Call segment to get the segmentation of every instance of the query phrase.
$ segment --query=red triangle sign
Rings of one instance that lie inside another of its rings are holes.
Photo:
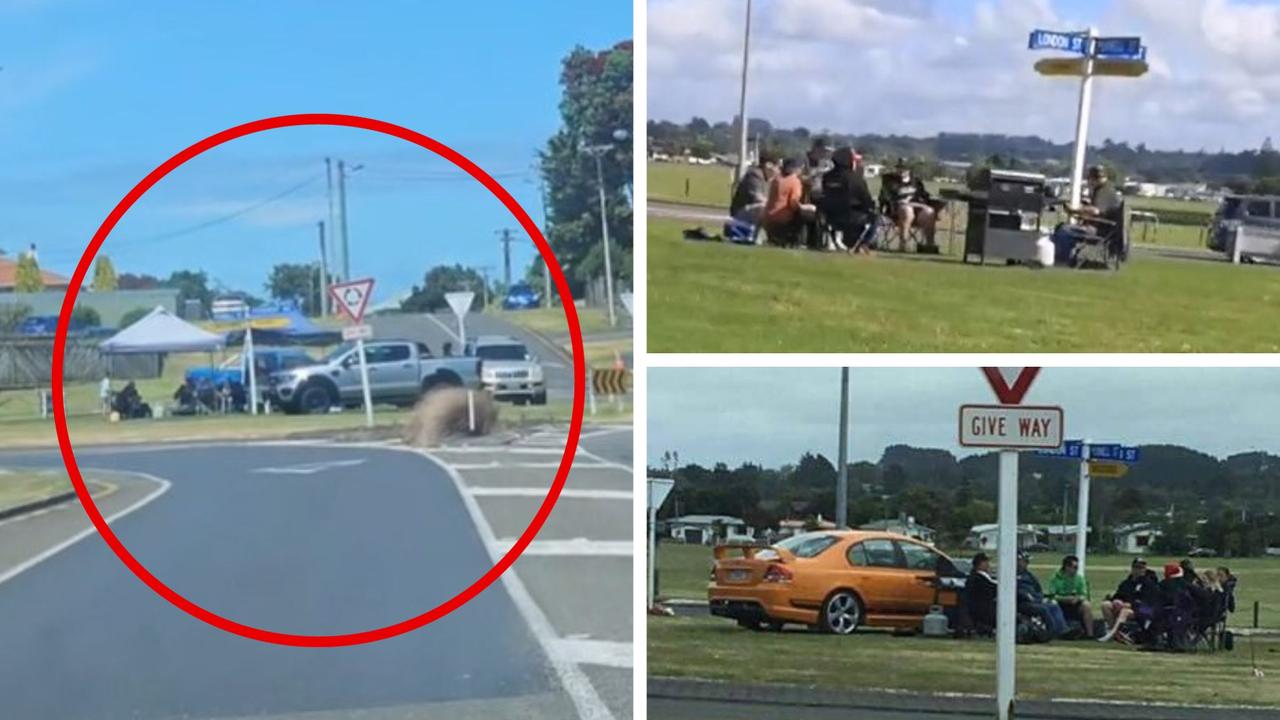
[[[372,277],[348,282],[334,284],[329,287],[330,294],[335,301],[335,305],[358,324],[362,321],[363,315],[368,304],[374,282]]]
[[[983,367],[982,371],[1001,404],[1012,405],[1020,404],[1040,370],[1040,367],[1007,368]]]

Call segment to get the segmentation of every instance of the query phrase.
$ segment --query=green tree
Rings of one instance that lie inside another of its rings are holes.
[[[70,318],[72,323],[76,323],[85,327],[97,327],[101,326],[101,318],[98,312],[90,306],[78,305],[74,307]]]
[[[158,288],[164,286],[164,281],[152,275],[144,274],[123,273],[118,276],[118,289],[123,290],[146,290]]]
[[[614,145],[599,156],[606,202],[612,269],[620,286],[629,286],[632,272],[632,208],[628,197],[632,180],[632,140],[615,138],[614,133],[632,128],[632,46],[629,40],[601,53],[578,47],[563,61],[561,77],[563,92],[561,107],[563,126],[548,142],[541,154],[541,170],[548,192],[548,240],[576,297],[589,282],[602,276],[604,264],[601,231],[596,159],[581,146]]]
[[[320,269],[313,264],[280,263],[274,266],[268,279],[266,286],[271,297],[278,300],[288,300],[297,302],[305,314],[318,314],[319,304],[317,290],[320,286]]]
[[[100,255],[96,261],[93,280],[91,286],[92,290],[101,292],[106,291],[115,291],[118,287],[118,277],[112,262],[108,256]]]
[[[210,310],[213,294],[209,288],[207,274],[203,271],[180,270],[172,273],[163,285],[179,290],[178,307],[184,307],[186,301],[192,299],[200,301],[206,313]]]
[[[23,254],[18,261],[15,278],[15,292],[32,293],[41,291],[44,287],[43,279],[36,258],[30,254]]]
[[[0,303],[0,335],[14,333],[22,322],[31,314],[32,310],[30,306],[24,304],[10,303]]]
[[[475,295],[470,309],[475,310],[481,309],[484,280],[482,276],[476,269],[457,264],[452,266],[436,266],[425,273],[423,285],[414,287],[411,295],[402,302],[402,309],[409,312],[436,312],[450,307],[444,297],[447,292],[473,291]]]
[[[138,307],[130,310],[123,315],[119,323],[119,329],[127,328],[150,313],[150,309],[142,307]]]

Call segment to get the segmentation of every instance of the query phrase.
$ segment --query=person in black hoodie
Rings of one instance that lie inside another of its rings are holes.
[[[1161,602],[1159,578],[1148,567],[1144,558],[1138,556],[1132,561],[1130,572],[1119,585],[1114,593],[1106,598],[1101,611],[1109,629],[1098,641],[1106,642],[1117,636],[1123,625],[1140,612],[1149,619]]]
[[[837,149],[832,156],[833,168],[822,176],[820,207],[829,225],[842,233],[845,249],[856,252],[867,252],[869,248],[868,238],[863,238],[874,221],[874,202],[853,149],[847,145]]]
[[[997,583],[990,573],[990,562],[987,554],[979,552],[975,555],[972,562],[972,569],[966,581],[965,590],[965,607],[976,630],[984,634],[994,631],[996,624],[997,592]]]

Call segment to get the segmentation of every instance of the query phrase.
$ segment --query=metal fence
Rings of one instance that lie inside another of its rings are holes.
[[[65,348],[63,377],[65,382],[98,381],[107,374],[114,379],[138,379],[159,377],[163,367],[162,357],[157,354],[110,356],[100,354],[96,341],[68,340]],[[53,351],[53,338],[0,337],[0,390],[31,389],[47,388],[51,383]]]

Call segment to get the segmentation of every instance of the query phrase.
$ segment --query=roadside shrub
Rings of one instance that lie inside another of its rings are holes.
[[[470,434],[485,435],[493,431],[497,421],[498,409],[490,393],[483,391],[473,391],[476,429],[473,434],[469,427],[468,390],[461,388],[446,388],[430,392],[418,401],[405,428],[404,439],[409,445],[421,447],[436,447],[448,438]]]

